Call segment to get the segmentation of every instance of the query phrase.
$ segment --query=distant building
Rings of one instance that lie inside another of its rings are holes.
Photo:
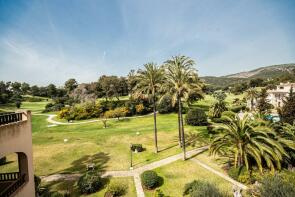
[[[276,89],[272,90],[268,90],[268,95],[267,99],[268,99],[270,104],[272,104],[275,108],[280,107],[282,107],[284,98],[286,98],[289,94],[291,88],[295,89],[295,83],[279,83],[281,84],[277,86]]]
[[[32,142],[31,115],[31,111],[24,111],[22,112],[0,113],[0,160],[11,154],[17,154],[17,168],[12,171],[5,171],[5,168],[2,169],[0,173],[0,197],[10,197],[14,196],[19,197],[31,197],[35,196],[34,181],[33,163]],[[3,165],[9,165],[8,163]],[[0,166],[0,168],[4,166]]]

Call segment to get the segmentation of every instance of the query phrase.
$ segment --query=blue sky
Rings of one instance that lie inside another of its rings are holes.
[[[24,81],[34,84],[45,85],[49,83],[61,84],[69,78],[74,77],[80,82],[96,81],[101,74],[125,76],[132,69],[136,69],[148,62],[155,62],[159,64],[174,55],[183,54],[192,58],[197,62],[196,66],[201,76],[208,75],[218,76],[269,65],[295,62],[295,1],[277,0],[215,0],[144,0],[95,0],[42,0],[33,1],[25,0],[0,0],[0,80],[8,81]]]

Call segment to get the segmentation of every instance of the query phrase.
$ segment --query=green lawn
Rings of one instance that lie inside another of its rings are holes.
[[[23,110],[27,109],[32,111],[34,113],[40,113],[44,110],[47,103],[49,103],[49,101],[42,101],[40,102],[22,102],[22,104],[19,110]],[[14,104],[8,104],[4,105],[0,105],[0,112],[2,111],[4,112],[9,111],[13,111],[18,110],[15,106]]]
[[[129,149],[130,143],[141,143],[146,150],[141,153],[134,154],[134,166],[138,167],[143,165],[181,152],[181,150],[177,145],[177,114],[171,114],[167,115],[158,115],[158,137],[160,153],[154,153],[153,121],[152,116],[141,118],[120,121],[112,120],[108,122],[108,128],[104,129],[101,122],[78,125],[61,125],[54,127],[47,128],[46,116],[33,116],[33,145],[35,173],[39,175],[46,175],[56,173],[80,173],[85,171],[87,163],[93,162],[103,170],[125,170],[129,168],[130,154]],[[196,127],[186,126],[186,132],[198,133],[206,142],[207,134],[206,127]],[[68,142],[64,143],[64,139],[68,139]],[[204,144],[198,144],[199,147]],[[135,134],[139,131],[139,135]]]
[[[163,184],[159,188],[165,195],[169,195],[169,197],[177,197],[182,196],[185,184],[190,182],[194,180],[206,181],[217,186],[223,193],[229,194],[232,190],[232,185],[228,182],[212,173],[196,164],[191,161],[184,161],[180,160],[171,164],[155,169],[159,176],[163,178]],[[154,197],[155,190],[151,191],[145,190],[145,195],[148,197]]]

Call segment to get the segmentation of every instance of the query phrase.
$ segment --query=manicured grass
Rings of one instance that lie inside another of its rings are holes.
[[[20,109],[17,109],[15,106],[15,104],[12,104],[0,105],[0,111],[4,111],[2,112],[8,111],[23,110],[28,109],[26,110],[30,110],[34,113],[41,113],[44,109],[47,103],[49,103],[49,101],[43,101],[39,102],[22,102]]]
[[[133,179],[133,177],[125,177],[121,178],[111,178],[108,180],[106,180],[107,182],[103,188],[99,191],[95,193],[88,195],[81,195],[79,192],[76,181],[63,181],[49,182],[45,184],[41,185],[44,187],[49,187],[51,192],[56,191],[63,193],[67,191],[70,192],[71,196],[72,197],[84,196],[91,197],[104,197],[104,195],[107,190],[107,185],[111,183],[113,181],[118,181],[123,183],[127,185],[128,186],[127,193],[123,196],[130,197],[136,197],[136,191]]]
[[[110,120],[108,124],[108,128],[104,129],[101,122],[78,125],[63,125],[47,128],[46,116],[33,116],[33,144],[35,173],[39,175],[46,175],[56,173],[80,173],[85,171],[87,163],[95,163],[102,170],[126,170],[129,168],[130,156],[129,147],[131,143],[141,143],[146,150],[141,153],[133,154],[133,159],[134,167],[138,167],[151,162],[182,152],[177,143],[177,118],[176,114],[171,114],[167,115],[158,115],[158,140],[160,153],[154,153],[154,145],[153,120],[151,116],[135,119],[116,121],[118,120]],[[196,127],[186,126],[185,131],[199,134],[199,138],[206,141],[202,144],[196,144],[200,146],[207,142],[207,132],[206,127]],[[64,139],[68,139],[68,142],[64,143]],[[139,131],[139,135],[135,134]]]
[[[183,195],[183,191],[185,184],[193,181],[194,180],[206,181],[217,186],[221,191],[225,193],[230,194],[232,190],[232,185],[228,182],[196,164],[189,160],[185,161],[180,160],[171,164],[155,169],[159,176],[163,178],[163,184],[159,188],[165,195],[169,195],[171,197],[178,197]],[[154,197],[155,190],[151,191],[145,190],[145,195],[148,197]]]
[[[218,155],[214,156],[210,156],[209,153],[209,151],[206,151],[201,154],[197,155],[195,158],[201,161],[205,164],[206,164],[212,168],[216,170],[225,174],[226,174],[225,170],[222,168],[227,167],[228,163],[228,158],[219,156]]]

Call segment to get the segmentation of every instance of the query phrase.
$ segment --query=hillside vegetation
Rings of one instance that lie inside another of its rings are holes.
[[[223,87],[231,85],[236,83],[247,82],[251,80],[251,79],[260,78],[265,79],[281,77],[281,76],[290,74],[294,72],[295,66],[294,62],[290,64],[285,64],[275,65],[263,67],[249,71],[242,72],[228,75],[219,77],[210,76],[200,77],[208,84],[210,84],[216,86]]]

